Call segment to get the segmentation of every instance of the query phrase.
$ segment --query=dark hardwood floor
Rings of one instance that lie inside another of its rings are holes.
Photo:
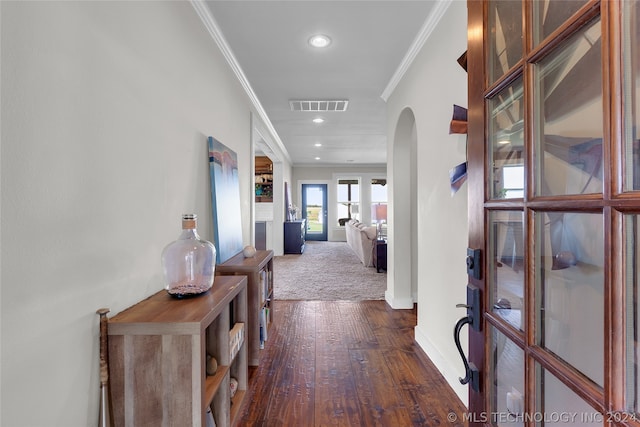
[[[282,301],[273,303],[274,324],[269,330],[268,340],[262,353],[259,367],[251,369],[248,394],[240,415],[239,426],[381,426],[385,427],[424,426],[461,426],[465,408],[438,371],[414,341],[416,310],[393,310],[383,301],[348,302],[344,301]],[[448,420],[449,413],[455,413],[458,421],[453,423]]]

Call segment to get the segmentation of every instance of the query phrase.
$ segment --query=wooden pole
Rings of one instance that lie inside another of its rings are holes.
[[[108,382],[109,373],[108,368],[108,339],[107,330],[108,326],[106,314],[110,311],[108,308],[102,308],[96,311],[100,318],[100,396],[99,419],[98,427],[112,427],[111,405],[110,404]]]

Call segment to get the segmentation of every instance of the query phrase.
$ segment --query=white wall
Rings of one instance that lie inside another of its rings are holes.
[[[266,248],[274,250],[274,256],[284,255],[284,248],[283,223],[285,219],[284,196],[284,182],[291,182],[292,169],[289,155],[284,146],[278,143],[262,121],[256,116],[252,116],[253,140],[252,150],[255,154],[256,148],[260,148],[260,154],[268,156],[273,163],[273,203],[254,203],[254,216],[253,221],[266,221],[267,237]],[[252,189],[256,181],[252,180]],[[256,163],[252,163],[253,170]],[[250,243],[255,243],[253,238]]]
[[[98,307],[110,307],[111,316],[162,288],[160,258],[163,247],[179,235],[181,213],[193,212],[199,215],[198,229],[204,238],[213,239],[206,139],[210,134],[237,152],[239,159],[244,241],[250,240],[250,203],[252,196],[250,162],[251,107],[247,97],[189,2],[1,2],[1,184],[1,266],[1,424],[8,427],[71,426],[97,426],[99,388],[98,365]]]
[[[328,188],[328,219],[329,225],[327,237],[329,241],[346,241],[346,237],[344,227],[337,226],[337,197],[336,193],[337,177],[361,177],[363,185],[360,192],[362,206],[369,206],[371,202],[371,197],[370,188],[363,184],[370,183],[372,178],[385,178],[387,174],[386,167],[382,166],[329,167],[313,167],[297,166],[293,168],[293,180],[292,195],[293,203],[301,208],[301,188],[302,184],[327,184]],[[361,213],[361,221],[367,223],[371,223],[371,215],[369,210],[365,208]]]
[[[466,402],[467,388],[459,385],[458,376],[465,376],[463,366],[452,339],[453,324],[466,313],[454,307],[458,303],[465,303],[467,278],[465,267],[467,240],[467,189],[466,185],[452,198],[449,183],[449,169],[466,160],[466,135],[448,135],[454,104],[467,106],[467,75],[455,60],[466,50],[467,22],[465,1],[452,1],[447,11],[388,100],[389,172],[394,197],[403,189],[396,185],[392,168],[394,135],[401,112],[408,107],[414,115],[417,134],[417,173],[416,178],[417,226],[413,233],[417,236],[418,278],[417,300],[418,306],[418,323],[415,330],[416,339],[464,402]],[[389,258],[411,257],[411,253],[392,253]],[[391,220],[389,234],[393,236],[393,224]],[[395,287],[407,284],[394,283]],[[466,335],[461,340],[466,343]]]
[[[292,180],[292,168],[287,161],[280,161],[274,164],[274,172],[273,176],[274,188],[274,200],[273,204],[274,208],[274,217],[272,234],[273,238],[272,240],[273,244],[274,256],[279,256],[284,254],[284,226],[283,224],[286,219],[285,212],[285,205],[284,184],[286,181],[290,187]]]

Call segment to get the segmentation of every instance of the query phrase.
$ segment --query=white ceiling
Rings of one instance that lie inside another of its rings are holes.
[[[395,1],[344,0],[340,1],[319,0],[315,1],[295,0],[225,1],[213,0],[206,3],[241,68],[295,165],[386,165],[386,125],[385,102],[381,96],[389,86],[395,73],[438,2],[429,0]],[[292,111],[288,102],[292,99],[348,99],[347,112],[328,112],[320,113]],[[308,44],[308,38],[317,33],[327,34],[333,43],[325,49],[313,49]],[[318,115],[326,121],[319,125],[311,121]]]

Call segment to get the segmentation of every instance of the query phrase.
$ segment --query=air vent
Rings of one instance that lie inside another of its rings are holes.
[[[346,111],[349,100],[290,100],[291,111],[320,112],[341,112]]]

